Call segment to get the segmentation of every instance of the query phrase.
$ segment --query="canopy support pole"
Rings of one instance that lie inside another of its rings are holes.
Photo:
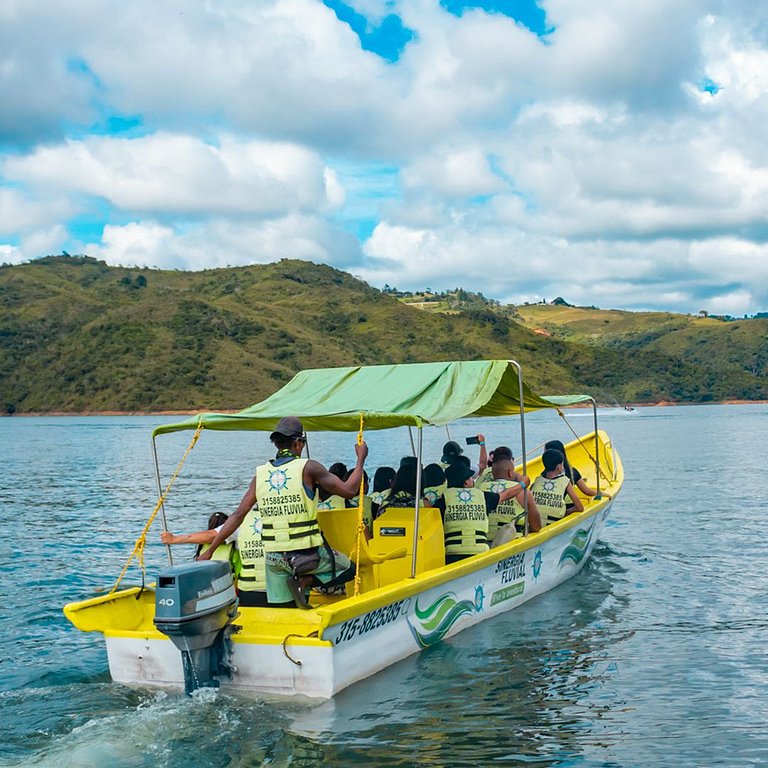
[[[413,456],[416,456],[416,449],[415,445],[412,430],[412,428],[409,424],[408,429],[409,437]]]
[[[513,360],[508,360],[509,364],[516,368],[518,375],[518,383],[520,414],[520,423],[523,475],[527,475],[527,458],[526,443],[524,395],[522,372],[522,368],[520,364]],[[522,506],[525,511],[524,530],[524,535],[528,535],[529,531],[528,518],[528,511],[529,489],[524,487],[523,496],[523,502]]]
[[[162,500],[163,493],[160,476],[158,456],[157,453],[155,436],[153,436],[152,441],[153,453],[155,469],[155,473],[158,491],[158,496],[159,500]],[[161,513],[163,528],[166,533],[168,530],[167,520],[163,502],[161,501]],[[170,545],[166,544],[165,546],[169,565],[173,565],[173,559]]]
[[[600,482],[600,477],[601,473],[600,468],[600,459],[599,455],[600,447],[598,432],[597,404],[594,398],[590,398],[593,406],[594,431],[595,443],[596,480],[596,499],[601,499]]]
[[[447,423],[445,426],[448,441],[452,441],[452,437],[450,431],[449,426]]]
[[[419,530],[420,509],[421,505],[422,491],[422,427],[420,424],[418,428],[416,480],[415,499],[414,529],[412,547],[413,551],[411,578],[415,578],[416,574],[417,557]]]

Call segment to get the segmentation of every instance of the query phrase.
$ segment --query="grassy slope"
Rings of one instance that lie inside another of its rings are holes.
[[[191,272],[114,268],[93,260],[54,256],[25,265],[0,267],[0,411],[95,410],[223,409],[243,407],[268,395],[302,368],[378,363],[513,357],[523,364],[528,382],[543,392],[591,391],[606,401],[700,400],[766,396],[764,380],[737,368],[720,375],[704,362],[693,365],[681,360],[677,349],[662,347],[624,349],[621,344],[597,347],[582,330],[570,336],[580,343],[544,337],[492,311],[479,310],[450,315],[428,313],[406,305],[337,270],[305,262],[289,261],[260,266]]]

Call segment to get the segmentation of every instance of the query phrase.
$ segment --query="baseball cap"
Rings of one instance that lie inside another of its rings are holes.
[[[473,477],[474,473],[471,468],[463,463],[456,463],[450,465],[445,471],[445,475],[448,487],[463,487],[466,480],[469,478]]]
[[[289,416],[279,420],[274,430],[270,435],[270,440],[276,435],[281,435],[286,437],[299,438],[303,436],[304,432],[302,423],[297,417]]]

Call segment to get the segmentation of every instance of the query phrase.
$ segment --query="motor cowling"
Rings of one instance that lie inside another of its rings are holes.
[[[220,686],[216,676],[231,673],[230,659],[231,653],[230,635],[234,629],[232,623],[237,614],[237,599],[229,562],[212,560],[170,566],[158,572],[155,593],[155,613],[154,624],[159,631],[168,636],[181,653],[185,682],[185,692],[189,694],[198,688]]]

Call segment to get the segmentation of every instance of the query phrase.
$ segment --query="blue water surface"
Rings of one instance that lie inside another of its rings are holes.
[[[5,531],[0,543],[0,766],[278,766],[760,766],[768,764],[768,665],[766,635],[765,463],[760,446],[768,424],[768,405],[753,405],[601,410],[601,423],[623,458],[627,479],[591,561],[579,575],[550,593],[392,667],[319,706],[262,701],[208,691],[191,699],[111,684],[101,635],[78,633],[63,617],[61,606],[112,585],[157,497],[150,441],[151,428],[174,417],[17,417],[0,419],[1,505]],[[256,465],[270,454],[266,437],[258,433],[204,433],[172,492],[166,510],[172,530],[200,530],[213,510],[232,511],[245,489]],[[509,444],[519,454],[519,432],[515,420],[469,421],[452,428],[453,439],[484,431],[490,445]],[[411,448],[406,429],[368,435],[372,466],[394,462]],[[325,462],[353,460],[354,435],[310,435],[311,455]],[[566,423],[549,413],[527,416],[528,446],[573,437]],[[166,482],[187,445],[189,432],[158,438],[162,477]],[[149,574],[166,560],[155,526],[147,554]],[[438,458],[446,430],[430,429],[424,435],[426,454]],[[579,434],[591,430],[590,411],[571,411],[567,419]],[[132,567],[126,580],[138,584],[141,573]],[[176,548],[177,557],[190,557],[188,549]]]

